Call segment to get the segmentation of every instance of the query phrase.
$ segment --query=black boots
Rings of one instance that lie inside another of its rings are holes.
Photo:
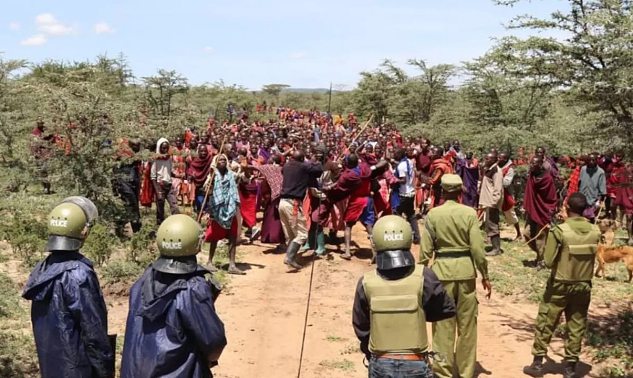
[[[576,372],[575,374],[576,368],[576,362],[569,361],[565,361],[563,376],[565,378],[576,378]]]
[[[491,242],[492,246],[492,250],[489,251],[485,253],[487,257],[488,256],[497,256],[502,254],[503,252],[501,249],[501,240],[499,235],[495,235],[490,237]]]
[[[296,270],[301,270],[302,266],[296,262],[296,256],[298,252],[301,247],[301,245],[295,242],[291,242],[288,247],[286,251],[286,256],[284,262],[287,265],[292,268]]]
[[[545,372],[543,364],[543,356],[534,356],[532,364],[523,368],[523,373],[533,377],[543,377]],[[563,378],[576,378],[577,376],[575,372],[576,370],[576,362],[569,361],[565,361],[564,363]]]
[[[532,364],[523,368],[523,373],[528,375],[532,377],[544,377],[543,356],[534,356],[534,358]]]

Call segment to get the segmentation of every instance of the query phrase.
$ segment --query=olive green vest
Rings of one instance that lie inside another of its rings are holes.
[[[413,273],[406,277],[399,280],[386,280],[379,276],[376,270],[365,273],[363,280],[363,286],[370,308],[370,333],[369,350],[374,354],[391,353],[425,353],[428,348],[428,341],[426,331],[426,320],[422,305],[423,269],[422,265],[416,265]]]
[[[585,234],[578,233],[573,230],[570,225],[563,223],[559,227],[562,232],[562,244],[560,248],[560,253],[556,269],[554,278],[559,281],[577,282],[580,281],[592,281],[595,257],[597,249],[597,244],[600,239],[600,230],[595,226],[593,230]]]

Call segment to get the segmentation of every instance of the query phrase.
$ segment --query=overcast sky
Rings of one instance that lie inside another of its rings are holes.
[[[5,59],[18,58],[38,62],[48,59],[71,61],[83,61],[104,53],[112,57],[124,53],[136,77],[152,75],[160,68],[174,69],[186,77],[193,85],[222,80],[227,84],[238,84],[255,90],[268,83],[284,83],[295,87],[326,88],[330,82],[350,90],[357,82],[361,71],[375,69],[385,57],[403,64],[409,58],[423,59],[432,64],[443,63],[457,64],[481,55],[493,46],[492,38],[509,34],[502,25],[515,15],[524,13],[546,15],[566,3],[558,0],[532,1],[512,8],[497,6],[490,0],[188,0],[113,0],[107,1],[24,0],[7,2],[0,16],[0,51]]]

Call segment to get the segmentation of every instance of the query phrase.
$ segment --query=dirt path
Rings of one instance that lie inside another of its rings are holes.
[[[310,272],[309,267],[298,273],[286,273],[282,255],[262,253],[264,246],[242,246],[242,262],[251,265],[247,275],[232,278],[229,292],[221,296],[217,303],[218,312],[225,323],[229,344],[213,373],[218,377],[293,377],[297,375]],[[367,373],[351,325],[351,311],[354,291],[359,277],[370,268],[366,259],[354,259],[350,262],[341,260],[335,252],[332,259],[315,261],[312,297],[307,330],[302,373],[302,377],[366,377]],[[536,304],[511,303],[506,299],[494,297],[488,302],[480,292],[479,335],[478,348],[479,374],[483,377],[519,377],[523,366],[531,361],[530,350],[533,332],[532,327],[537,310]],[[552,343],[555,359],[559,362],[562,349],[560,340]],[[364,249],[369,246],[361,232],[354,237]],[[590,367],[585,365],[581,371],[588,374]],[[556,371],[561,371],[558,365],[549,365]]]
[[[296,377],[297,375],[310,273],[309,267],[297,273],[287,273],[281,254],[265,254],[268,245],[239,246],[242,268],[248,268],[246,276],[233,276],[230,283],[216,303],[216,308],[225,325],[229,343],[221,358],[219,367],[214,368],[214,375],[221,378],[246,377]],[[354,238],[364,250],[351,261],[342,260],[337,253],[331,253],[332,258],[315,261],[312,297],[308,321],[302,372],[302,377],[366,377],[367,375],[351,324],[351,311],[355,287],[362,274],[372,268],[368,264],[368,243],[362,231],[355,229]],[[494,295],[489,302],[480,291],[478,357],[478,377],[522,377],[522,367],[531,361],[530,351],[537,305],[530,303],[519,303]],[[127,311],[127,296],[107,296],[110,333],[124,334]],[[24,284],[27,273],[11,260],[0,264],[0,270],[9,274],[18,284]],[[551,355],[558,363],[562,356],[562,342],[554,339]],[[551,362],[548,367],[559,373],[546,376],[560,376],[561,365]],[[582,365],[580,371],[590,377],[591,365]]]

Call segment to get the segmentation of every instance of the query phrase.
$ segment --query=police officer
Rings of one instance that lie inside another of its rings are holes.
[[[91,262],[81,254],[79,250],[88,236],[90,229],[99,214],[95,206],[89,199],[82,197],[69,197],[51,211],[48,217],[48,240],[45,251],[51,252],[47,258],[36,265],[29,278],[23,293],[24,298],[32,301],[31,316],[41,375],[43,377],[114,377],[114,356],[107,333],[107,311],[99,283]]]
[[[487,262],[484,253],[484,243],[479,228],[479,222],[474,209],[459,203],[462,190],[462,180],[458,175],[446,174],[440,179],[445,203],[429,212],[426,220],[421,243],[421,263],[427,266],[434,255],[432,269],[441,281],[449,296],[455,301],[457,313],[455,318],[444,320],[433,324],[433,348],[441,357],[432,367],[438,378],[453,378],[453,363],[457,364],[458,377],[470,378],[474,376],[476,361],[477,335],[477,320],[478,302],[476,296],[476,268],[482,276],[482,284],[489,298],[492,290],[488,276]]]
[[[430,269],[416,264],[410,250],[412,242],[412,230],[408,222],[399,216],[391,215],[380,218],[375,224],[372,234],[376,252],[376,270],[366,273],[359,281],[356,290],[353,311],[353,324],[355,332],[360,341],[360,347],[369,362],[369,378],[390,377],[433,377],[428,358],[429,353],[426,321],[433,322],[455,316],[455,304],[447,294],[437,277]]]
[[[117,223],[117,234],[122,236],[125,225],[129,222],[133,233],[140,231],[142,225],[140,212],[139,201],[141,178],[140,179],[139,168],[140,162],[132,159],[124,160],[125,156],[120,156],[118,164],[113,170],[113,187],[115,194],[121,198],[125,209],[125,214]],[[136,153],[140,152],[140,141],[133,139],[128,141],[129,150],[123,148],[121,155]]]
[[[601,234],[598,227],[581,216],[589,205],[585,196],[578,191],[570,196],[566,205],[569,217],[565,222],[551,229],[548,236],[544,252],[544,261],[546,266],[552,269],[537,315],[535,337],[532,349],[534,357],[532,364],[524,369],[524,373],[536,377],[542,377],[544,373],[543,359],[547,352],[549,343],[558,323],[561,313],[565,313],[568,335],[565,342],[564,371],[564,378],[576,377],[575,371],[581,348],[581,342],[585,333],[588,310],[590,302],[595,255]]]
[[[157,241],[160,257],[147,268],[141,277],[133,286],[130,293],[129,306],[122,360],[121,378],[142,377],[213,377],[209,367],[215,366],[226,343],[224,326],[215,311],[214,301],[219,291],[214,284],[204,278],[210,272],[197,264],[196,254],[199,250],[199,242],[202,235],[202,229],[196,221],[187,215],[181,214],[168,217],[160,226],[157,232]]]

